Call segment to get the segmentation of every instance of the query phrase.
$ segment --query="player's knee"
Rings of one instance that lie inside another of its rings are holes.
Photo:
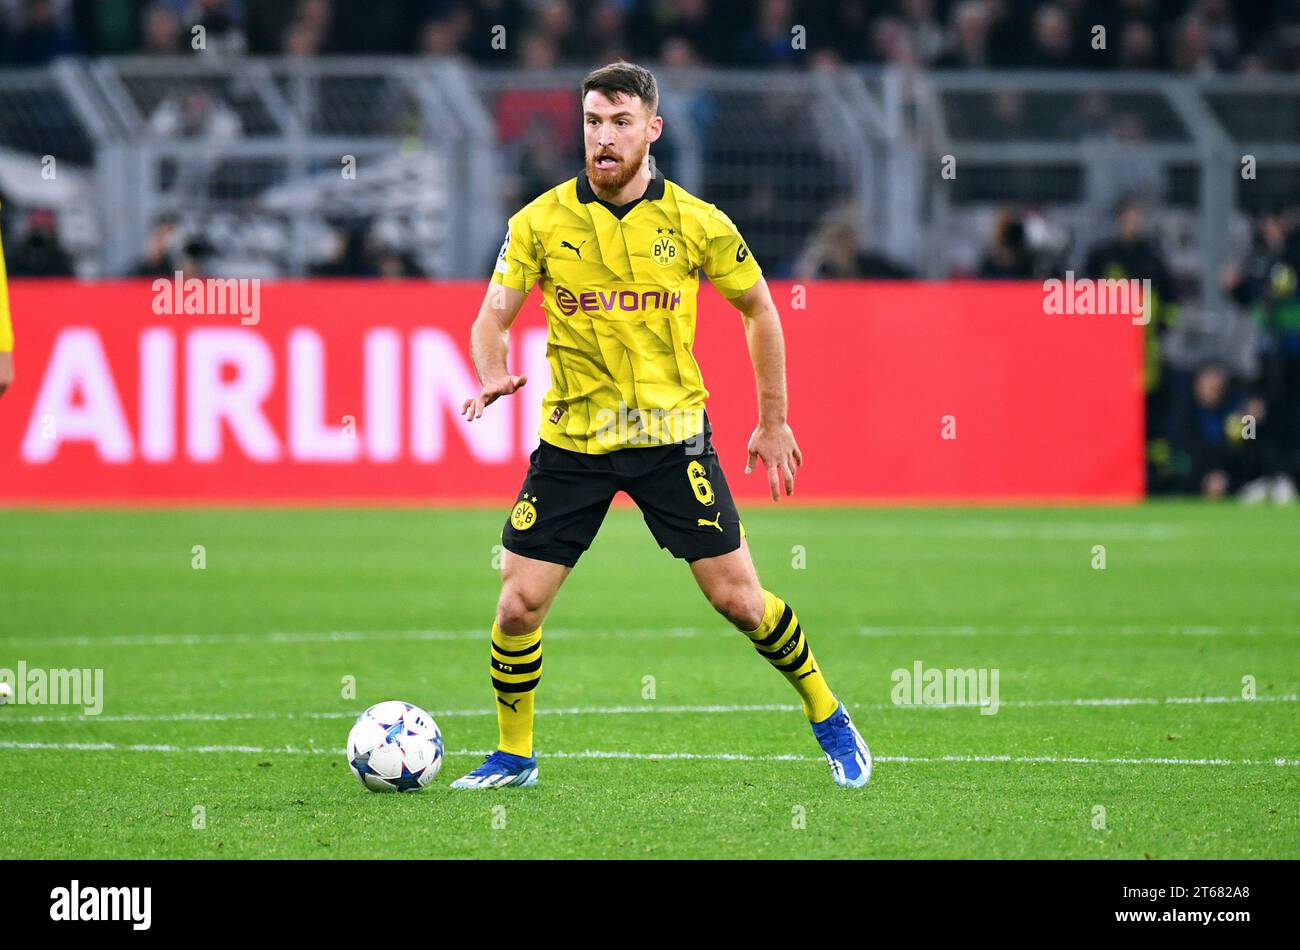
[[[541,599],[529,596],[522,590],[505,590],[502,594],[498,604],[496,622],[499,629],[508,636],[521,636],[536,630],[541,624],[545,614],[545,603]]]
[[[711,595],[710,600],[715,609],[740,630],[754,630],[761,624],[764,610],[763,598],[761,592],[746,585],[727,586]]]

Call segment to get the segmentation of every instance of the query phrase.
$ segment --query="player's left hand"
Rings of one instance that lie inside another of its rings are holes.
[[[803,465],[803,458],[789,425],[784,423],[778,426],[758,426],[751,436],[748,446],[748,457],[745,474],[751,474],[760,458],[766,470],[773,501],[779,501],[780,487],[783,481],[786,496],[794,493],[795,469]]]

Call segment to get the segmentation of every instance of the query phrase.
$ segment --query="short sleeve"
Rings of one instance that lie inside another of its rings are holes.
[[[735,225],[725,213],[713,206],[706,222],[703,269],[706,275],[724,297],[733,298],[750,289],[762,277],[762,272]]]
[[[520,211],[509,220],[506,234],[494,266],[491,281],[526,293],[530,291],[540,275],[541,270],[533,231],[525,210]]]

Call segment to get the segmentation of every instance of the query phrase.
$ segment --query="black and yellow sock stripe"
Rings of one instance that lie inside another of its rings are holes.
[[[543,663],[540,627],[530,633],[517,637],[507,636],[493,623],[491,639],[491,678],[496,697],[501,750],[525,757],[532,755],[534,695],[541,678]]]
[[[815,668],[812,661],[810,648],[797,618],[789,605],[783,604],[783,609],[772,632],[765,637],[753,639],[756,651],[778,670],[784,673],[805,676]]]
[[[783,674],[800,695],[806,715],[812,722],[820,722],[832,714],[838,705],[817,665],[816,660],[796,614],[790,606],[770,592],[764,589],[765,607],[763,621],[757,629],[746,632],[758,653],[776,669]]]

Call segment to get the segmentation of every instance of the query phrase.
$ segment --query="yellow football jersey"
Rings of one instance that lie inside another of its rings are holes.
[[[690,194],[657,171],[644,196],[623,206],[610,205],[595,194],[585,172],[538,197],[511,217],[491,281],[527,293],[540,279],[547,322],[547,355],[553,383],[543,400],[540,438],[556,446],[593,455],[628,447],[682,441],[701,432],[707,391],[693,354],[700,270],[729,299],[751,288],[763,274],[732,221],[720,210]]]
[[[14,343],[10,313],[7,283],[7,277],[4,260],[2,236],[0,236],[0,353],[12,351]]]

